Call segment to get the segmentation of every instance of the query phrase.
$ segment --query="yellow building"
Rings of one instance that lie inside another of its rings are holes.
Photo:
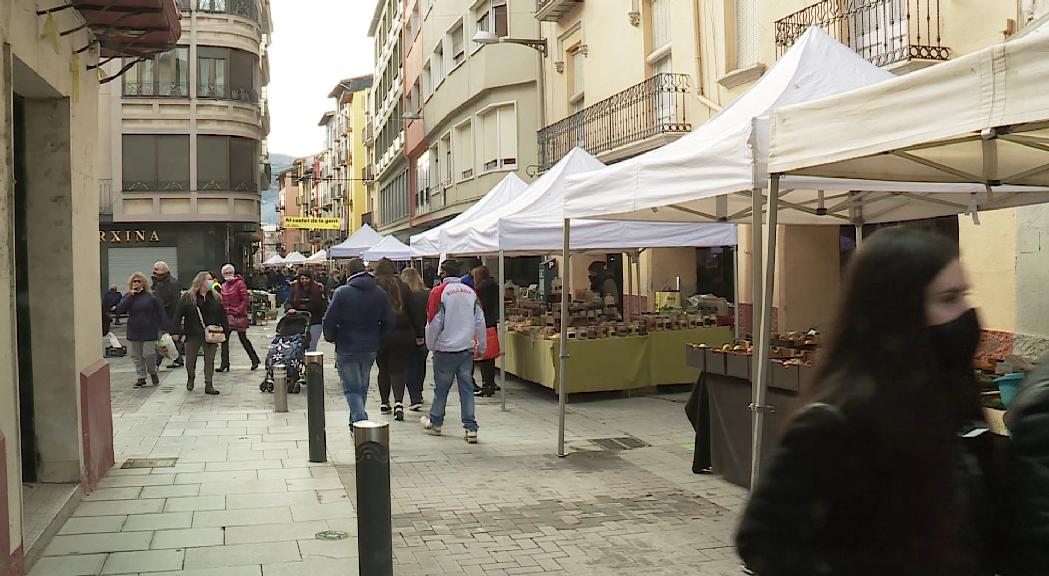
[[[539,132],[540,164],[547,168],[578,142],[608,164],[657,147],[700,124],[749,89],[809,26],[818,25],[873,63],[900,75],[1000,42],[1049,9],[1045,0],[1006,0],[998,2],[885,0],[634,0],[615,3],[571,0],[536,0],[536,17],[543,22],[542,35],[551,51],[545,67],[546,127]],[[1041,249],[1040,234],[1049,222],[1049,208],[1035,207],[982,214],[980,226],[966,216],[918,225],[938,227],[958,236],[963,258],[972,276],[974,299],[982,310],[985,327],[1000,333],[1009,350],[1045,350],[1049,333],[1049,299],[1041,295],[1049,282],[1049,260]],[[842,275],[843,247],[853,241],[855,229],[832,226],[781,226],[779,232],[774,324],[790,330],[828,324]],[[704,277],[704,262],[722,266],[721,278],[733,274],[724,268],[726,256],[689,250],[652,251],[642,256],[641,295],[648,295],[680,276],[684,291],[712,291],[710,279]],[[740,226],[737,266],[744,313],[749,309],[751,260],[749,227]],[[675,116],[632,113],[630,105],[652,99],[678,98],[682,100],[669,108]],[[584,273],[577,264],[574,282],[582,282]]]
[[[365,143],[367,101],[366,90],[372,86],[372,77],[368,75],[343,80],[333,89],[329,96],[337,101],[337,160],[339,168],[337,176],[342,181],[344,230],[345,235],[351,235],[361,227],[365,220],[365,215],[372,211],[369,207],[366,180],[369,161]]]

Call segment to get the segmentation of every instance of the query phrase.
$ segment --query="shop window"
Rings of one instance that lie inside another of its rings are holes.
[[[134,135],[128,134],[122,136],[122,189],[128,192],[189,191],[189,135]]]

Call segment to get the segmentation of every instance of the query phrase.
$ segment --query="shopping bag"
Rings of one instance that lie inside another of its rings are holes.
[[[480,360],[484,361],[497,359],[501,353],[499,338],[499,333],[497,327],[488,327],[486,333],[487,347],[485,353],[481,356]]]
[[[114,348],[120,348],[122,347],[117,337],[110,331],[107,336],[109,343],[109,347]]]
[[[173,361],[178,358],[178,351],[175,342],[170,334],[163,334],[157,344],[157,351],[167,359]]]

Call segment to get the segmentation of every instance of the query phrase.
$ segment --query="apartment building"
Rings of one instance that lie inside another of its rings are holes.
[[[375,65],[371,98],[369,102],[373,128],[372,159],[374,184],[375,210],[372,217],[374,226],[384,234],[397,233],[401,236],[407,236],[409,227],[408,163],[404,153],[404,85],[403,0],[378,0],[368,33],[375,41]]]
[[[296,165],[276,175],[279,188],[276,210],[278,214],[278,221],[277,232],[280,239],[276,249],[282,257],[294,251],[302,251],[308,249],[304,239],[304,230],[284,227],[285,218],[301,216],[300,207],[300,197],[302,193]]]
[[[408,47],[405,60],[405,147],[409,165],[410,225],[414,233],[451,219],[486,194],[509,172],[517,172],[525,181],[536,174],[538,161],[535,134],[540,125],[541,101],[537,87],[543,53],[520,45],[481,44],[471,40],[482,31],[503,39],[512,36],[538,38],[539,23],[534,17],[532,3],[526,0],[407,0],[406,5],[405,43]]]
[[[106,3],[113,11],[98,10],[89,2],[44,4],[28,0],[9,0],[0,5],[0,96],[6,104],[0,111],[0,128],[6,153],[0,158],[0,210],[7,225],[0,247],[0,297],[7,303],[0,318],[0,575],[21,576],[29,572],[58,527],[57,516],[92,491],[114,462],[109,364],[102,360],[98,246],[99,165],[96,151],[99,117],[100,76],[94,67],[102,60],[137,53],[144,56],[179,39],[182,33],[174,0]]]
[[[338,118],[334,138],[334,146],[336,150],[337,166],[336,178],[341,183],[343,228],[342,232],[344,237],[351,235],[363,225],[365,216],[371,209],[369,205],[366,181],[368,177],[367,169],[369,162],[366,145],[367,120],[366,116],[367,100],[366,92],[372,85],[372,76],[368,75],[341,80],[328,96],[336,101]]]
[[[265,91],[269,80],[268,49],[271,31],[269,0],[179,0],[183,38],[174,48],[141,61],[130,59],[112,62],[107,68],[114,72],[126,69],[121,79],[104,85],[100,101],[100,183],[103,194],[100,210],[102,284],[124,284],[132,271],[148,271],[155,260],[166,260],[184,286],[199,269],[217,270],[228,261],[242,269],[250,263],[261,242],[260,223],[261,191],[267,188],[270,178],[266,142],[270,121]]]

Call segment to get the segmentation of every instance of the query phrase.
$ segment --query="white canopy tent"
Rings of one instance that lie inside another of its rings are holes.
[[[328,253],[324,250],[320,250],[312,255],[306,259],[306,264],[323,264],[327,263],[328,259]]]
[[[261,264],[265,267],[278,266],[284,264],[284,260],[279,254],[275,254]]]
[[[298,265],[306,263],[307,259],[304,255],[297,251],[295,251],[286,256],[283,261],[283,264],[288,265]]]
[[[365,261],[371,262],[375,262],[384,258],[396,261],[405,261],[409,260],[413,257],[411,248],[393,236],[391,235],[386,237],[380,242],[364,252],[362,256]]]
[[[330,248],[329,252],[332,258],[350,258],[361,257],[364,251],[374,246],[383,240],[383,236],[374,231],[368,224],[364,224],[361,228],[343,242]]]
[[[510,172],[491,190],[487,194],[456,217],[441,225],[422,233],[411,236],[410,243],[413,253],[413,257],[436,257],[446,252],[443,248],[443,235],[446,230],[453,229],[469,221],[479,214],[494,210],[521,195],[528,186],[516,173]]]

